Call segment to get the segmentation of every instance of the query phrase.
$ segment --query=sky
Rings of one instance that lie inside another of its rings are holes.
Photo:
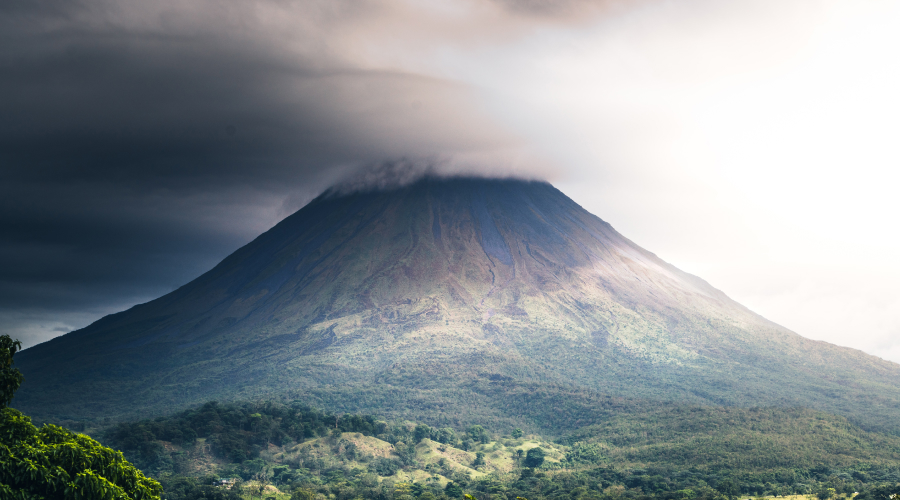
[[[423,0],[233,1],[42,0],[0,3],[0,328],[30,346],[168,292],[194,278],[335,183],[422,172],[511,176],[547,180],[632,240],[679,267],[701,277],[756,312],[805,336],[855,348],[900,363],[900,237],[898,230],[900,171],[900,2],[880,0],[629,0]]]

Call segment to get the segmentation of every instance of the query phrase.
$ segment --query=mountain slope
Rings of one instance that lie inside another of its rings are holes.
[[[867,428],[900,432],[900,366],[854,350],[807,340],[754,314],[698,278],[680,271],[628,240],[548,184],[513,180],[427,179],[399,189],[341,195],[326,193],[242,248],[201,277],[167,295],[25,351],[17,359],[27,379],[15,404],[33,414],[78,417],[170,410],[211,398],[300,396],[328,409],[414,416],[435,423],[493,418],[505,425],[555,425],[545,406],[560,403],[589,420],[598,395],[723,405],[807,406],[843,415]]]

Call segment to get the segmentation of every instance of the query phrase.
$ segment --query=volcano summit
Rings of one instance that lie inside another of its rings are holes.
[[[586,425],[617,404],[683,403],[746,406],[805,406],[842,415],[867,428],[900,433],[900,366],[858,351],[805,339],[747,310],[699,278],[683,272],[641,248],[546,183],[509,180],[427,178],[402,188],[349,194],[326,193],[225,259],[215,268],[173,292],[22,352],[16,362],[27,378],[14,405],[38,417],[77,418],[168,411],[213,399],[300,397],[326,409],[412,417],[429,422],[465,423],[490,418],[502,424],[536,428],[551,420],[562,426]]]

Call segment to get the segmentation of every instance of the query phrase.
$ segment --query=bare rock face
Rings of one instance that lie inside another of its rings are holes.
[[[801,337],[747,310],[701,279],[678,270],[630,241],[547,183],[459,178],[423,180],[402,188],[342,195],[324,194],[224,260],[212,270],[174,292],[23,352],[17,360],[27,379],[14,404],[36,415],[77,418],[167,411],[215,398],[302,398],[331,410],[362,411],[448,423],[493,419],[505,425],[585,425],[621,400],[752,406],[808,406],[843,415],[869,428],[899,432],[900,422],[900,366],[856,351]]]

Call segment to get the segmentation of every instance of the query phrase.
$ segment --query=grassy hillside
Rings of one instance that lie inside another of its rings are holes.
[[[480,498],[655,498],[674,499],[711,498],[740,494],[816,494],[833,487],[835,494],[850,494],[884,483],[900,483],[900,438],[864,431],[840,417],[803,409],[747,409],[712,407],[628,408],[610,412],[604,422],[585,427],[555,441],[519,431],[500,432],[488,426],[434,428],[420,423],[387,421],[368,415],[333,415],[298,403],[287,405],[269,403],[209,404],[168,417],[116,425],[98,434],[105,443],[123,450],[128,459],[172,489],[183,492],[222,477],[237,477],[245,488],[268,488],[268,493],[302,491],[344,498],[396,498],[405,495],[428,499],[470,492]],[[544,462],[535,468],[528,468],[528,451],[535,447],[544,451]]]
[[[710,472],[733,471],[763,471],[777,469],[810,470],[825,466],[832,468],[851,468],[865,465],[879,467],[900,462],[900,438],[865,431],[849,423],[845,418],[806,409],[703,407],[672,407],[646,412],[617,415],[602,423],[582,428],[564,440],[586,450],[598,450],[599,461],[586,454],[585,461],[640,466],[690,467]]]

